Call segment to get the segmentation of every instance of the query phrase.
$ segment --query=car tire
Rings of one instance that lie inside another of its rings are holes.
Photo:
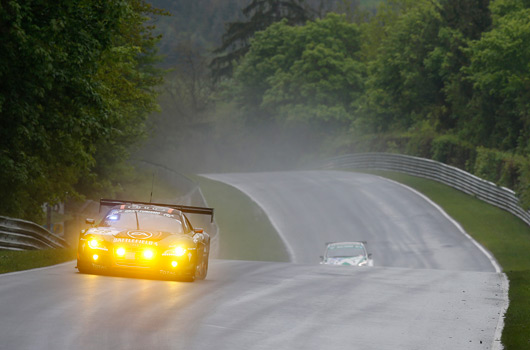
[[[197,279],[200,280],[204,280],[206,276],[207,270],[207,263],[203,262],[200,267],[200,268],[196,269],[198,270],[196,276]]]
[[[79,260],[77,260],[77,268],[80,273],[85,274],[92,274],[93,272],[93,271],[88,265],[84,263]]]
[[[209,254],[208,252],[208,254],[203,262],[201,267],[200,269],[200,273],[197,277],[197,279],[203,280],[206,278],[208,270]]]
[[[196,278],[195,274],[191,275],[181,276],[177,279],[177,281],[186,282],[194,282]]]

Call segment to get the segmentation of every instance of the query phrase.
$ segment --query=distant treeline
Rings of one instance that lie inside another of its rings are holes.
[[[170,108],[182,111],[182,116],[172,116],[190,126],[205,121],[212,129],[227,121],[223,115],[231,115],[229,122],[237,120],[247,126],[274,124],[279,131],[300,126],[326,131],[325,152],[385,151],[406,153],[440,160],[460,167],[487,179],[516,190],[526,206],[530,205],[530,2],[526,0],[388,0],[368,9],[358,1],[339,1],[331,12],[327,9],[304,24],[290,24],[288,19],[278,20],[264,30],[250,33],[248,51],[244,57],[235,61],[233,75],[216,85],[209,85],[206,95],[191,90],[190,64],[179,63],[168,81],[169,101],[190,107],[186,109]],[[259,17],[255,11],[263,11],[262,19],[278,0],[252,0],[254,12],[237,18],[241,23]],[[189,46],[181,52],[193,53],[202,60],[202,66],[194,65],[191,69],[201,71],[205,80],[209,77],[208,63],[212,51],[200,52]],[[203,97],[192,109],[186,102],[191,95]],[[240,25],[240,28],[253,28],[257,25]],[[309,2],[292,0],[295,5]],[[318,9],[318,3],[313,1],[313,10]]]
[[[44,0],[14,0],[0,4],[0,214],[34,219],[42,215],[41,204],[114,193],[130,172],[125,161],[135,146],[151,132],[144,154],[151,161],[163,163],[184,172],[195,171],[194,164],[210,165],[209,171],[244,170],[236,164],[263,167],[307,161],[307,154],[333,154],[360,151],[399,152],[436,159],[462,168],[517,191],[525,207],[530,204],[530,0],[339,0],[335,1],[305,0],[153,0],[153,6],[142,0],[113,1],[59,0],[51,4]],[[228,59],[232,69],[212,80],[212,60],[244,47],[243,56]],[[166,35],[160,46],[166,57],[162,67],[157,51],[160,38],[156,33]],[[160,102],[162,113],[155,113]]]
[[[249,52],[238,65],[230,85],[232,99],[250,116],[261,119],[271,118],[282,123],[303,122],[349,128],[345,141],[337,146],[344,152],[366,150],[393,151],[433,158],[465,169],[487,179],[515,189],[526,207],[530,207],[530,63],[530,2],[522,0],[449,0],[392,0],[379,7],[376,14],[367,21],[351,23],[343,16],[332,14],[301,26],[290,26],[283,22],[276,23],[254,37]]]

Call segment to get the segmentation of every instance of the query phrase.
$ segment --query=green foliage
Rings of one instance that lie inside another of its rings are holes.
[[[274,117],[281,121],[331,122],[347,125],[352,117],[352,107],[363,88],[363,78],[364,68],[357,57],[360,48],[359,31],[356,25],[346,22],[345,17],[330,13],[325,19],[309,22],[304,26],[289,26],[286,21],[274,24],[264,31],[257,34],[253,41],[249,52],[237,68],[235,75],[235,98],[245,110],[252,111],[252,114],[270,118]]]
[[[469,58],[465,51],[470,40],[478,38],[491,25],[491,17],[487,0],[474,0],[456,1],[450,0],[413,2],[402,0],[389,2],[389,4],[381,7],[377,14],[363,28],[364,36],[368,39],[363,47],[363,57],[368,61],[369,69],[367,88],[359,110],[362,120],[355,126],[364,128],[368,131],[384,131],[393,128],[406,129],[427,119],[438,130],[452,130],[456,126],[460,115],[467,106],[471,94],[472,86],[464,77],[461,69],[469,64]]]
[[[431,1],[419,1],[414,7],[409,9],[395,21],[392,25],[385,27],[385,33],[376,56],[369,64],[369,74],[367,82],[367,90],[359,111],[367,126],[373,131],[384,131],[395,127],[406,129],[421,118],[427,117],[433,110],[429,107],[439,99],[440,86],[437,80],[432,78],[433,73],[425,66],[424,61],[433,49],[440,24],[440,17]]]
[[[130,167],[125,164],[131,148],[135,146],[146,137],[146,127],[145,122],[151,112],[158,110],[157,98],[158,94],[156,87],[161,84],[163,71],[153,66],[161,60],[157,55],[156,44],[160,38],[152,35],[154,27],[144,25],[153,15],[166,15],[164,11],[155,9],[141,0],[129,0],[129,9],[120,19],[117,35],[113,39],[111,48],[102,53],[96,77],[102,84],[102,88],[99,92],[106,102],[108,106],[107,122],[110,126],[103,137],[95,138],[94,164],[89,175],[81,177],[75,188],[78,192],[89,195],[94,198],[98,198],[104,193],[112,192],[114,187],[125,174],[132,171]]]
[[[474,90],[473,98],[470,102],[470,113],[462,124],[463,134],[472,139],[475,143],[488,147],[498,148],[504,150],[516,150],[527,154],[530,150],[530,121],[528,117],[530,110],[530,67],[528,63],[530,59],[530,9],[523,9],[509,13],[496,21],[496,26],[490,31],[484,34],[481,39],[473,43],[470,48],[471,64],[468,71],[470,80],[473,84]]]
[[[378,54],[379,49],[384,41],[392,31],[387,30],[392,27],[402,15],[415,6],[417,0],[389,0],[387,1],[383,1],[378,4],[376,13],[373,16],[363,23],[361,23],[362,41],[362,56],[364,61],[371,61],[375,59]]]
[[[529,185],[524,183],[528,179],[526,179],[521,175],[529,168],[530,162],[527,158],[507,153],[479,147],[477,150],[477,156],[474,169],[474,173],[478,176],[506,187],[523,190],[520,194],[524,193],[524,187]],[[524,203],[527,207],[530,203]]]
[[[436,137],[433,141],[432,146],[432,159],[451,165],[458,167],[458,168],[470,171],[475,163],[476,151],[475,147],[470,142],[463,141],[454,135],[447,134]]]
[[[520,200],[522,205],[526,210],[530,210],[530,161],[526,157],[525,161],[520,169],[520,175],[518,183],[513,189],[515,190]]]
[[[432,146],[434,138],[437,136],[436,132],[432,126],[428,121],[423,121],[425,122],[418,123],[412,128],[408,130],[408,131],[403,138],[406,140],[406,144],[405,151],[400,152],[416,156],[427,158],[432,158]],[[399,152],[399,150],[391,149],[395,152]]]
[[[141,1],[111,2],[88,0],[62,1],[51,3],[42,0],[2,2],[0,10],[0,118],[0,191],[3,199],[0,204],[0,212],[5,215],[37,219],[41,213],[40,206],[43,202],[55,202],[80,194],[76,189],[76,183],[81,179],[99,176],[95,169],[105,154],[113,163],[124,155],[122,138],[130,140],[135,138],[142,123],[137,117],[153,108],[155,95],[147,88],[156,84],[156,80],[149,80],[155,73],[149,73],[149,64],[143,60],[153,55],[153,51],[144,53],[141,46],[148,47],[151,39],[140,34],[149,29],[143,27],[143,20],[129,21],[150,8]]]

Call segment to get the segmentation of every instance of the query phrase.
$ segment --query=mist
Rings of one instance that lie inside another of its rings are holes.
[[[332,143],[340,131],[334,127],[324,128],[320,126],[302,123],[282,124],[273,120],[248,125],[240,120],[218,118],[218,120],[186,127],[164,123],[158,118],[159,123],[153,126],[149,138],[141,149],[133,157],[137,159],[147,161],[170,168],[182,173],[207,173],[272,171],[291,170],[303,167],[325,152],[326,146]]]

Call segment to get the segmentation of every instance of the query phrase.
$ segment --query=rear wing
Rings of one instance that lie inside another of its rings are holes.
[[[179,211],[187,213],[194,214],[211,215],[211,222],[213,222],[214,212],[214,208],[200,207],[169,204],[156,203],[146,202],[132,201],[124,200],[104,199],[100,199],[100,211],[102,206],[114,206],[132,204],[138,205],[153,206],[157,206],[166,207],[179,210]]]

